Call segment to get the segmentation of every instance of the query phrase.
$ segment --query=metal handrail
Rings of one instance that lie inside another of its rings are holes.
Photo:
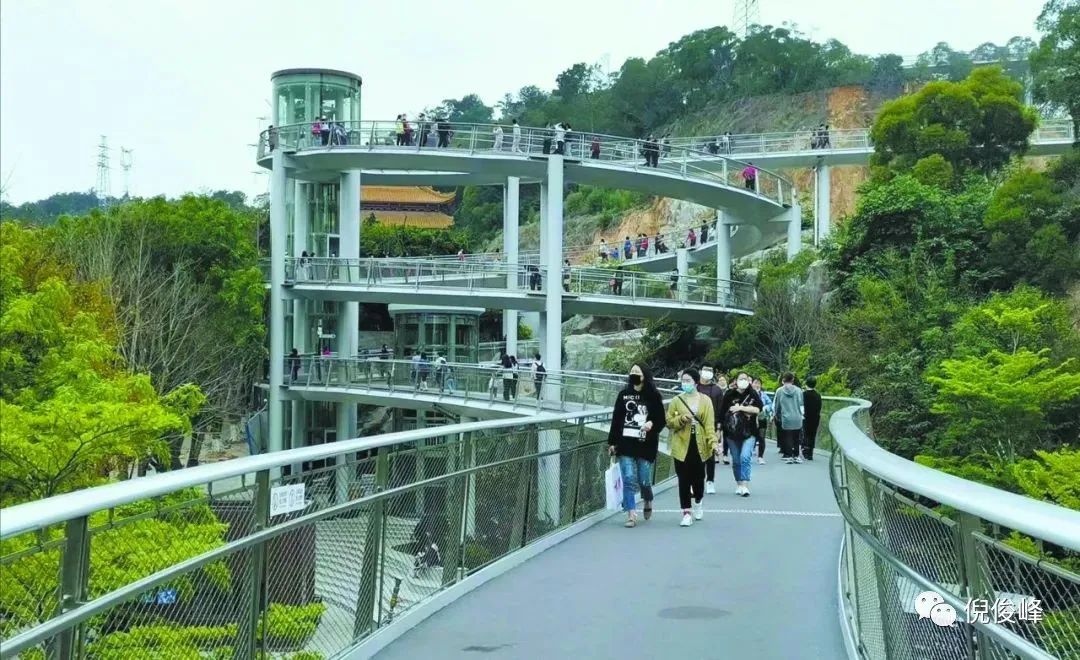
[[[272,142],[279,149],[293,152],[341,149],[408,151],[436,153],[441,150],[523,157],[559,153],[556,140],[559,133],[556,128],[520,127],[520,136],[515,138],[511,127],[502,124],[447,122],[448,130],[438,130],[439,122],[409,122],[416,142],[397,143],[397,121],[330,121],[328,134],[312,133],[312,123],[283,125],[262,131],[258,140],[257,159],[264,159]],[[747,182],[739,174],[753,164],[720,155],[659,142],[587,132],[571,131],[563,134],[563,155],[582,164],[600,163],[613,164],[639,171],[653,170],[712,182],[766,199],[783,206],[792,204],[795,199],[793,183],[773,171],[754,166],[757,175]],[[438,144],[431,144],[432,139],[420,138],[439,133]],[[504,131],[501,136],[495,133],[496,126]]]
[[[881,447],[855,424],[853,415],[872,406],[868,400],[847,398],[853,405],[834,414],[830,419],[829,428],[838,445],[848,460],[878,477],[908,491],[1005,527],[1019,531],[1080,553],[1080,512],[964,479],[924,466],[891,453]]]

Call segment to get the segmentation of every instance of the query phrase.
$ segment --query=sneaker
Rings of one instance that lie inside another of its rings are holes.
[[[797,456],[791,461],[794,463],[799,464],[803,463],[803,461],[802,457],[798,456]]]
[[[739,485],[738,485],[734,491],[734,494],[738,496],[741,495],[743,486]]]
[[[763,465],[766,464],[766,461],[763,456],[762,457],[758,457],[757,462],[759,465]]]
[[[729,456],[724,455],[722,461],[724,465],[728,465],[730,464],[730,460]]]
[[[646,504],[643,510],[643,516],[645,521],[649,520],[652,516],[652,508],[650,504]]]
[[[706,481],[705,490],[706,494],[715,494],[716,492],[714,482],[710,481]]]
[[[628,517],[624,525],[624,526],[628,528],[632,528],[636,526],[636,511],[632,511],[628,513]]]
[[[813,459],[812,455],[806,455],[802,458],[806,461],[813,461]]]
[[[684,512],[681,519],[680,526],[684,527],[688,527],[692,525],[693,521],[689,512]]]
[[[748,487],[744,486],[742,488],[741,496],[744,497],[748,497],[750,496],[750,492]]]
[[[696,502],[692,504],[693,520],[702,520],[703,516],[703,506],[701,502]]]

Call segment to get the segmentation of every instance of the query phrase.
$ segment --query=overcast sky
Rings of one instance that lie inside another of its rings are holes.
[[[119,165],[120,146],[135,150],[129,184],[133,195],[176,194],[213,189],[238,189],[250,194],[266,191],[266,177],[253,174],[255,134],[269,121],[270,73],[284,67],[324,67],[348,70],[363,76],[362,119],[385,119],[475,91],[491,106],[505,93],[532,84],[550,90],[558,73],[577,62],[609,62],[614,71],[628,56],[648,57],[686,33],[720,24],[732,25],[732,0],[553,0],[527,4],[497,0],[378,2],[367,0],[322,0],[312,3],[234,0],[5,0],[0,5],[0,178],[7,201],[16,204],[64,191],[86,191],[95,186],[98,142],[105,134],[112,149],[111,192],[122,195],[125,180]],[[915,55],[944,40],[957,49],[970,49],[986,41],[1002,44],[1014,35],[1034,37],[1041,0],[759,0],[762,24],[793,22],[818,41],[835,37],[858,53]]]

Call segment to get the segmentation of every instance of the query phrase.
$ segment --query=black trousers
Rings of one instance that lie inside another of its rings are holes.
[[[715,481],[716,460],[715,455],[711,455],[705,462],[705,470],[706,476],[705,478],[707,482],[711,482]]]
[[[704,493],[705,469],[697,444],[696,437],[692,436],[684,462],[675,459],[674,464],[677,477],[680,502],[680,507],[688,511],[691,507],[691,495],[695,502],[701,503]]]
[[[509,401],[514,388],[514,380],[505,378],[503,380],[503,398],[505,401]]]
[[[449,131],[438,131],[438,142],[437,146],[441,148],[449,147]]]
[[[816,441],[816,437],[820,423],[820,419],[815,420],[804,420],[802,443],[802,454],[804,458],[812,458]]]
[[[757,440],[758,443],[757,448],[757,454],[759,458],[763,458],[765,451],[766,439],[767,423],[765,424],[759,424]]]
[[[801,429],[789,430],[779,429],[777,430],[782,456],[785,458],[795,458],[799,453],[799,449]]]

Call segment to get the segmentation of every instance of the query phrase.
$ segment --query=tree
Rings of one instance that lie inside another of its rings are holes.
[[[932,82],[916,93],[884,104],[870,132],[876,149],[871,163],[898,171],[909,169],[916,161],[932,154],[940,154],[960,174],[971,171],[991,172],[998,169],[1014,156],[1026,153],[1028,136],[1034,128],[1036,119],[1035,111],[1020,103],[1021,86],[1005,76],[999,68],[982,66],[961,82]]]
[[[440,117],[445,117],[451,122],[488,124],[493,122],[493,108],[484,104],[477,94],[469,94],[459,99],[446,99],[433,110],[429,109],[428,112]]]
[[[1049,0],[1044,6],[1036,24],[1042,35],[1037,47],[1029,54],[1034,83],[1035,97],[1040,101],[1054,104],[1065,109],[1073,120],[1074,139],[1080,145],[1080,0]]]

